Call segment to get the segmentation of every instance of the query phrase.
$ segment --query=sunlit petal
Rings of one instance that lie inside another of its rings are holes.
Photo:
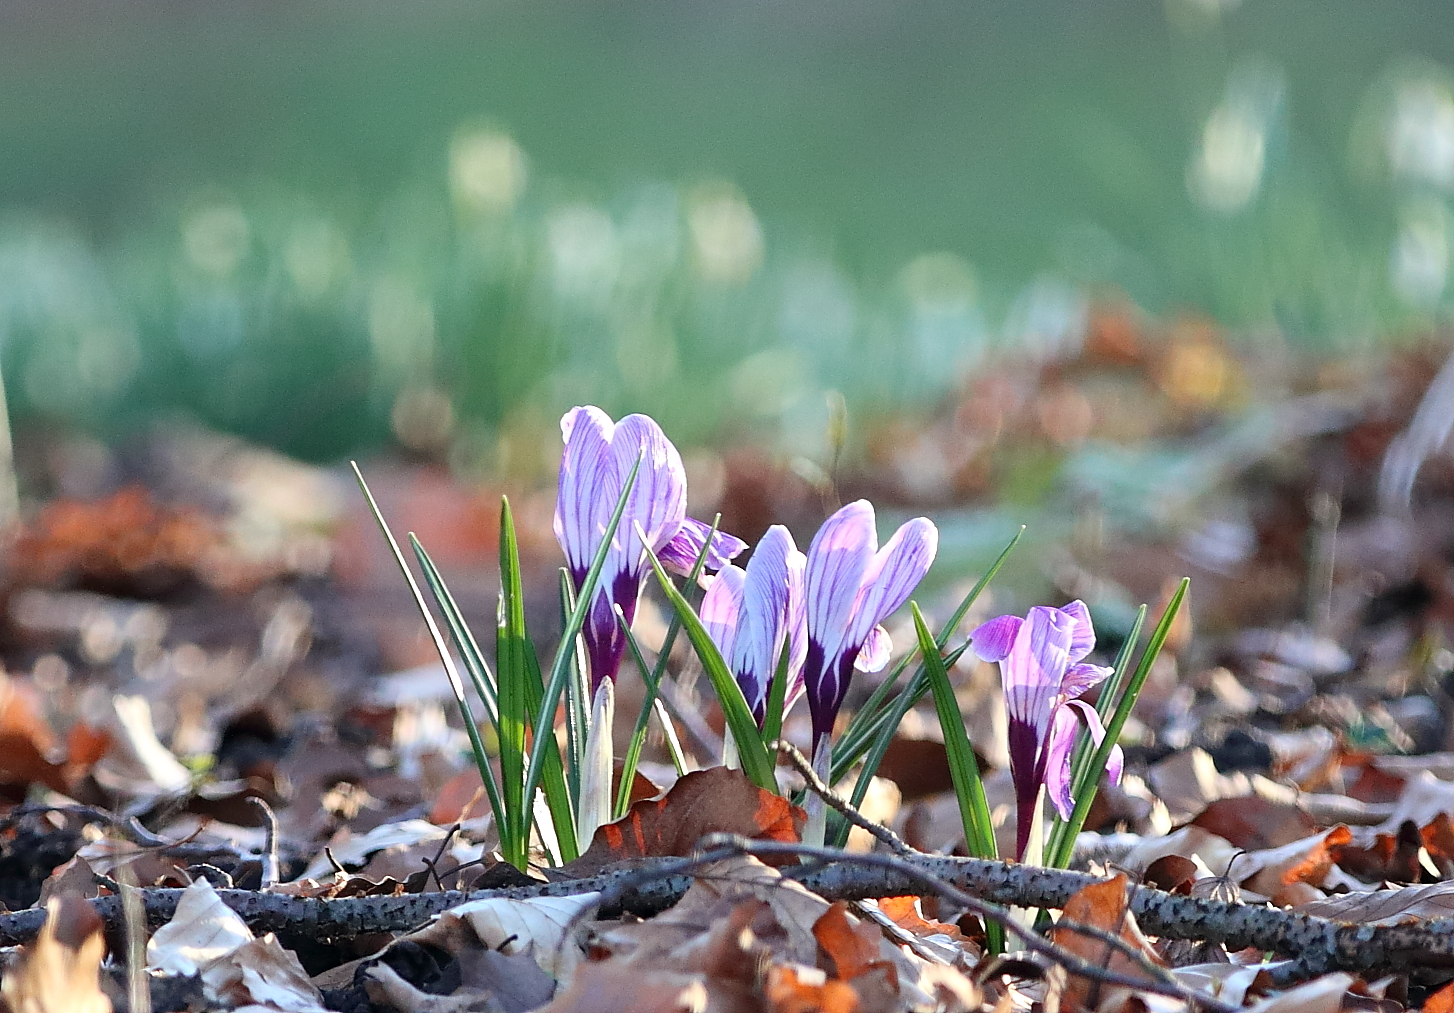
[[[883,669],[891,657],[892,641],[886,629],[881,625],[876,625],[871,629],[868,637],[856,657],[854,666],[857,670],[865,672],[877,672]]]
[[[1003,615],[990,620],[975,629],[971,635],[972,649],[977,656],[986,662],[1001,662],[1007,657],[1024,622],[1019,616]]]
[[[668,570],[684,575],[690,574],[711,531],[711,526],[689,517],[684,519],[678,531],[658,552],[659,559]],[[719,570],[744,551],[747,545],[743,540],[725,532],[717,531],[714,535],[704,563],[704,572]]]
[[[1079,697],[1092,688],[1100,684],[1115,671],[1111,668],[1082,663],[1072,665],[1068,668],[1062,681],[1062,695],[1067,698]]]
[[[1075,622],[1069,653],[1069,658],[1072,663],[1080,661],[1094,649],[1096,641],[1095,635],[1088,608],[1083,601],[1077,599],[1062,607],[1060,611],[1070,616]]]
[[[698,610],[698,615],[711,638],[725,659],[732,656],[738,636],[743,598],[744,570],[730,565],[720,571],[712,581],[705,594]]]
[[[1075,711],[1063,706],[1056,709],[1046,747],[1045,766],[1045,783],[1047,794],[1063,821],[1071,817],[1074,806],[1071,781],[1071,759],[1079,727]]]
[[[776,667],[786,629],[789,607],[790,557],[798,552],[792,537],[785,527],[774,525],[761,539],[746,567],[742,614],[739,620],[737,639],[730,663],[746,696],[759,718],[767,695],[768,686]]]
[[[850,644],[862,643],[869,637],[871,629],[900,607],[927,573],[937,553],[938,533],[936,526],[927,518],[919,517],[902,524],[890,539],[875,555],[863,575],[864,590],[845,641]]]

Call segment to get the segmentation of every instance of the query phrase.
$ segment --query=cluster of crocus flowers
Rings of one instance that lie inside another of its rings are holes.
[[[814,764],[824,778],[829,773],[831,734],[854,670],[877,671],[887,663],[892,646],[881,622],[904,603],[930,567],[937,549],[937,528],[923,516],[904,523],[880,548],[873,507],[863,499],[844,506],[823,522],[805,555],[782,525],[769,528],[744,569],[730,564],[746,544],[685,516],[686,482],[680,456],[653,419],[633,414],[614,424],[598,407],[576,407],[562,419],[564,447],[554,528],[577,588],[581,585],[600,546],[631,469],[642,462],[608,553],[583,631],[597,716],[609,715],[609,692],[602,710],[602,685],[615,679],[626,645],[615,611],[633,621],[650,552],[679,572],[688,572],[706,546],[706,569],[716,571],[702,604],[701,619],[730,668],[760,727],[784,645],[789,646],[784,710],[806,694],[812,718]],[[807,831],[822,836],[820,812]]]
[[[1077,599],[1063,608],[1033,607],[1024,619],[1011,615],[1000,616],[978,627],[971,636],[973,649],[981,659],[1000,664],[1007,713],[1009,754],[1017,801],[1017,854],[1023,856],[1029,843],[1042,787],[1062,818],[1068,820],[1072,814],[1071,760],[1080,725],[1083,721],[1097,746],[1105,733],[1096,709],[1078,698],[1110,676],[1111,669],[1083,663],[1095,646],[1095,634],[1086,605]],[[1123,759],[1119,745],[1111,751],[1106,773],[1113,784],[1120,781]]]

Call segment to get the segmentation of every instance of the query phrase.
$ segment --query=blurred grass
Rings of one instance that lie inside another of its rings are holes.
[[[681,442],[745,431],[789,446],[822,443],[824,389],[842,390],[854,407],[921,405],[1000,345],[1051,348],[1074,339],[1088,299],[1114,289],[1154,312],[1205,311],[1255,341],[1346,352],[1447,319],[1454,119],[1446,60],[1454,28],[1440,2],[1058,0],[1026,7],[968,4],[623,2],[106,4],[68,0],[0,6],[0,360],[14,413],[109,432],[177,411],[310,458],[330,458],[395,435],[464,466],[539,473],[532,436],[575,402],[655,412]],[[1401,163],[1392,140],[1400,100],[1430,95]]]

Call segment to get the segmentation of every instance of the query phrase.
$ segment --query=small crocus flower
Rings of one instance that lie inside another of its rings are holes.
[[[880,623],[904,603],[930,567],[937,550],[938,530],[928,518],[917,517],[900,526],[886,544],[879,548],[873,506],[864,499],[843,506],[823,523],[813,540],[806,557],[805,580],[807,649],[803,667],[803,678],[812,718],[814,763],[822,776],[827,774],[829,738],[838,712],[846,695],[853,669],[876,672],[887,663],[893,645]]]
[[[1008,739],[1011,770],[1017,798],[1017,853],[1023,855],[1030,836],[1041,785],[1063,819],[1070,819],[1074,806],[1069,768],[1080,722],[1084,722],[1098,746],[1105,734],[1096,709],[1078,698],[1110,675],[1112,669],[1082,663],[1095,646],[1095,635],[1087,607],[1077,599],[1063,608],[1033,607],[1024,619],[1010,615],[997,617],[975,629],[971,638],[974,651],[981,659],[1000,664],[1008,719]],[[1111,752],[1106,771],[1114,784],[1120,780],[1124,758],[1118,745]]]
[[[680,455],[655,420],[640,414],[628,415],[615,424],[599,407],[575,407],[560,420],[565,447],[561,463],[554,529],[576,588],[580,587],[599,548],[626,481],[639,456],[642,464],[606,558],[583,630],[593,693],[603,680],[616,678],[626,645],[612,606],[619,605],[628,624],[634,619],[647,562],[646,548],[657,554],[665,565],[685,574],[693,566],[711,531],[710,526],[686,517],[686,478]],[[747,546],[739,539],[718,531],[708,549],[706,567],[720,569]]]
[[[730,564],[722,568],[708,588],[699,611],[700,618],[733,673],[760,729],[765,719],[768,694],[787,637],[791,639],[784,707],[785,713],[802,693],[802,666],[808,647],[805,627],[804,574],[806,559],[785,527],[776,524],[768,529],[754,550],[745,570]]]

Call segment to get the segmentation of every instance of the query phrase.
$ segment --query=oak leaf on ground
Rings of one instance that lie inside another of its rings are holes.
[[[1150,981],[1152,977],[1144,968],[1125,953],[1095,936],[1076,930],[1072,925],[1086,926],[1118,937],[1150,964],[1159,967],[1162,962],[1140,929],[1129,909],[1129,890],[1127,877],[1122,873],[1113,878],[1087,886],[1076,892],[1065,904],[1060,920],[1050,933],[1051,941],[1064,950],[1097,967],[1104,967],[1122,974]],[[1071,1010],[1098,1009],[1103,1001],[1112,998],[1109,989],[1097,981],[1070,973],[1064,992],[1064,1001]]]
[[[561,870],[572,878],[594,875],[609,864],[632,859],[689,855],[703,836],[719,832],[790,843],[798,842],[806,818],[803,810],[777,795],[757,787],[740,771],[721,766],[685,774],[664,796],[635,802],[623,818],[599,828],[586,852]]]

